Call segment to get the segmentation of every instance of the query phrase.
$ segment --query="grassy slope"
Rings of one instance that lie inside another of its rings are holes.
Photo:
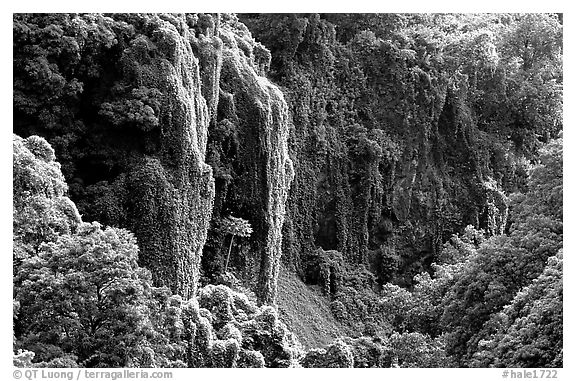
[[[278,308],[281,319],[298,338],[305,348],[309,348],[322,347],[330,343],[339,336],[349,335],[348,329],[336,321],[331,312],[328,299],[321,292],[318,287],[306,285],[293,273],[282,267],[280,273],[278,281]]]

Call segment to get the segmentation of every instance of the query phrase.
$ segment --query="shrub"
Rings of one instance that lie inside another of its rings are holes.
[[[307,352],[301,362],[303,367],[310,368],[350,368],[354,367],[354,357],[351,348],[343,340],[337,340],[325,349],[313,349]]]

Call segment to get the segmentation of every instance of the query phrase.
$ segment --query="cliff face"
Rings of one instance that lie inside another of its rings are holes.
[[[207,79],[204,84],[212,86],[205,91],[200,73],[200,63],[191,46],[197,42],[183,18],[169,18],[164,20],[159,20],[143,34],[135,38],[124,52],[121,59],[125,64],[123,68],[123,80],[138,88],[155,89],[160,93],[158,119],[158,151],[153,155],[144,155],[128,175],[127,188],[130,200],[128,205],[132,228],[138,238],[142,254],[140,258],[141,264],[151,270],[156,284],[169,286],[174,292],[187,297],[192,296],[198,283],[201,253],[205,242],[212,209],[214,194],[214,184],[211,167],[205,163],[206,144],[210,119],[209,102],[213,101],[213,84]],[[218,65],[202,68],[206,78],[213,78],[218,70]],[[208,100],[204,98],[203,93],[209,95]]]
[[[254,265],[250,279],[256,282],[260,303],[274,304],[286,200],[293,174],[287,146],[290,124],[287,105],[281,91],[264,77],[270,63],[270,53],[253,39],[247,29],[232,15],[189,14],[185,15],[64,15],[19,15],[15,17],[15,43],[19,50],[15,89],[15,131],[23,135],[40,134],[52,143],[61,159],[72,197],[86,219],[128,228],[135,233],[141,251],[139,263],[151,270],[155,284],[169,286],[174,292],[188,298],[193,295],[200,279],[202,254],[212,221],[232,214],[246,219],[256,228],[251,240],[240,246],[244,255],[234,255],[236,261],[248,258]],[[221,266],[224,239],[214,222],[211,241],[219,245],[208,245],[206,266]],[[31,67],[38,72],[19,71],[20,67]]]
[[[236,154],[226,160],[239,159],[241,167],[231,180],[240,201],[239,208],[231,207],[229,211],[247,217],[255,226],[257,231],[250,249],[252,255],[259,259],[258,294],[261,304],[274,304],[282,238],[281,232],[285,213],[285,204],[293,173],[287,147],[289,126],[288,108],[281,91],[264,77],[270,58],[266,49],[254,41],[245,27],[232,16],[203,16],[199,18],[200,31],[193,33],[183,19],[169,19],[148,32],[149,36],[140,37],[131,49],[125,50],[123,60],[129,63],[122,78],[135,82],[137,86],[158,89],[163,95],[159,113],[160,143],[158,156],[145,158],[142,166],[133,172],[130,178],[130,193],[136,201],[129,214],[133,217],[135,232],[140,239],[143,251],[142,264],[153,270],[158,283],[166,283],[181,295],[191,295],[198,282],[200,260],[207,234],[215,195],[212,167],[205,163],[207,142],[210,128],[227,123],[238,138]],[[138,51],[140,39],[150,39],[158,47],[154,59]],[[226,205],[228,201],[220,191],[216,195],[219,205]],[[217,112],[220,97],[224,106]]]
[[[223,42],[223,60],[220,85],[221,95],[218,122],[220,126],[226,126],[231,136],[223,137],[216,134],[211,143],[212,163],[217,169],[217,180],[222,185],[216,188],[219,208],[215,212],[215,218],[230,213],[244,216],[253,224],[255,232],[251,244],[251,255],[256,257],[258,271],[257,280],[257,294],[261,304],[275,304],[279,263],[282,252],[282,227],[284,222],[286,198],[294,175],[288,151],[288,142],[290,123],[288,107],[281,91],[264,77],[271,57],[263,46],[255,42],[245,27],[232,17],[223,21],[219,34]],[[229,145],[234,146],[233,150],[224,150]]]
[[[380,281],[393,280],[401,284],[409,284],[414,275],[426,268],[448,238],[469,224],[493,232],[500,231],[505,227],[506,200],[502,193],[502,181],[515,182],[514,164],[500,162],[501,168],[493,167],[501,142],[499,136],[490,136],[479,130],[468,95],[470,91],[467,76],[458,76],[442,61],[434,61],[439,53],[432,42],[412,41],[394,34],[392,22],[370,27],[377,33],[361,30],[365,23],[380,20],[378,15],[359,15],[357,21],[342,15],[243,15],[241,19],[256,37],[272,51],[271,78],[282,87],[289,104],[294,123],[290,143],[290,155],[293,159],[296,176],[289,195],[284,233],[284,256],[286,264],[305,276],[311,271],[309,260],[318,246],[343,253],[345,262],[354,266],[363,264],[379,277]]]
[[[231,215],[247,220],[254,228],[253,236],[236,240],[229,261],[234,272],[253,286],[262,303],[274,303],[279,258],[305,278],[311,270],[310,259],[320,251],[337,250],[351,267],[367,266],[382,282],[392,280],[405,285],[434,259],[443,242],[469,224],[496,234],[505,228],[507,207],[504,195],[522,186],[525,167],[511,148],[512,131],[521,131],[525,145],[532,127],[513,128],[518,110],[485,106],[500,95],[502,75],[496,69],[490,34],[462,38],[463,57],[447,54],[452,47],[431,32],[435,22],[391,15],[241,15],[241,23],[235,15],[15,15],[15,132],[22,136],[41,135],[54,147],[74,200],[85,220],[133,229],[142,248],[141,263],[151,269],[156,283],[166,285],[185,296],[192,295],[199,282],[212,281],[222,272],[230,237],[219,229],[218,220]]]

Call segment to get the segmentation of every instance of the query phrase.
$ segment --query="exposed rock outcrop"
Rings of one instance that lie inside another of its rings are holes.
[[[223,42],[223,60],[221,77],[221,103],[219,119],[226,120],[234,131],[236,142],[236,153],[226,158],[233,165],[234,175],[227,186],[236,189],[234,197],[227,200],[224,188],[216,195],[224,198],[219,201],[227,208],[247,215],[255,228],[255,233],[251,248],[257,254],[259,265],[257,295],[261,304],[274,304],[276,299],[277,280],[282,249],[282,229],[286,212],[286,202],[289,190],[294,174],[292,162],[288,154],[288,140],[291,121],[288,112],[288,106],[280,89],[263,77],[270,60],[270,54],[263,46],[255,42],[244,25],[239,23],[235,17],[230,16],[221,25],[219,35]],[[230,205],[231,201],[235,201],[235,205]]]
[[[210,79],[217,78],[218,60],[205,69],[201,77],[198,54],[194,53],[192,43],[195,38],[184,17],[169,17],[158,16],[148,21],[149,26],[143,34],[134,39],[123,54],[123,80],[137,87],[154,88],[161,92],[159,113],[158,152],[153,155],[144,155],[130,173],[128,187],[131,200],[129,212],[132,228],[138,238],[141,251],[140,263],[151,270],[156,284],[168,286],[175,292],[185,297],[192,297],[198,282],[201,253],[205,242],[213,204],[214,186],[211,167],[205,163],[206,148],[210,115],[209,103],[214,110],[214,89],[203,90],[203,84],[214,86]],[[202,36],[200,41],[204,42],[202,52],[215,50],[213,44],[205,43],[208,37]],[[203,53],[204,60],[213,63],[208,53]]]

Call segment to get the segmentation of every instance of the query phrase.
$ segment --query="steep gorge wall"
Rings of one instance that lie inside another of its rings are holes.
[[[123,80],[135,86],[156,89],[161,93],[158,117],[159,131],[159,151],[154,155],[144,155],[128,176],[127,189],[131,199],[128,203],[128,214],[132,221],[131,227],[138,238],[141,251],[140,263],[151,270],[156,284],[168,286],[176,293],[188,297],[193,295],[198,283],[201,253],[205,242],[213,204],[214,186],[211,167],[205,163],[205,158],[209,121],[209,106],[201,91],[202,85],[199,60],[193,53],[192,44],[195,40],[184,20],[175,18],[167,20],[158,20],[156,25],[144,34],[133,40],[130,47],[124,51],[122,59],[126,63],[123,69]],[[218,66],[204,69],[211,76],[216,75],[207,70],[218,71]],[[148,47],[155,44],[153,57]]]
[[[358,15],[359,20],[343,15],[242,15],[241,19],[249,28],[255,37],[272,51],[271,76],[282,88],[288,100],[294,123],[290,141],[290,154],[293,159],[296,176],[289,195],[284,233],[284,258],[286,264],[311,281],[317,277],[313,265],[317,247],[341,252],[345,263],[353,267],[366,266],[383,281],[393,280],[401,284],[409,285],[414,275],[426,268],[448,238],[469,224],[486,229],[504,229],[505,199],[498,198],[498,207],[493,208],[492,190],[501,196],[500,185],[490,181],[496,174],[491,165],[493,144],[478,129],[470,115],[466,79],[440,69],[441,65],[432,62],[433,45],[411,46],[405,41],[389,41],[393,34],[378,39],[373,32],[362,31],[362,23],[380,17],[376,15]],[[350,36],[345,39],[339,35],[350,28]]]
[[[202,256],[209,230],[221,248],[226,238],[218,234],[216,220],[231,214],[247,219],[254,227],[255,235],[241,248],[256,263],[255,288],[261,304],[274,304],[286,200],[293,175],[287,145],[290,123],[287,105],[280,90],[264,77],[270,61],[270,53],[253,39],[247,29],[232,15],[190,14],[62,15],[16,15],[14,22],[15,44],[15,131],[23,136],[35,134],[43,136],[54,146],[70,188],[70,192],[85,220],[128,228],[135,233],[140,249],[139,263],[151,270],[155,284],[169,286],[174,292],[186,297],[193,296],[200,281]],[[208,245],[204,268],[222,264],[222,251]]]
[[[255,42],[245,27],[237,21],[234,16],[222,23],[220,34],[223,44],[223,60],[220,85],[221,97],[217,123],[226,127],[230,135],[226,136],[215,135],[212,141],[212,164],[216,169],[217,175],[217,194],[219,207],[214,214],[215,219],[230,213],[247,219],[254,225],[254,232],[247,255],[256,257],[257,279],[257,294],[261,304],[275,304],[280,259],[282,252],[282,227],[284,222],[286,198],[294,175],[291,160],[288,154],[288,142],[290,123],[288,107],[281,91],[264,77],[270,58],[269,52],[261,45]],[[235,150],[224,152],[227,145],[233,145]]]
[[[305,278],[318,247],[339,251],[347,265],[369,267],[381,280],[409,284],[413,276],[431,262],[444,241],[470,223],[496,233],[505,227],[506,201],[501,189],[504,184],[514,184],[514,166],[499,157],[509,157],[504,144],[490,142],[499,136],[481,131],[473,114],[467,79],[442,66],[433,41],[415,41],[388,33],[386,24],[375,29],[381,36],[361,29],[380,16],[258,15],[228,15],[15,15],[15,132],[22,136],[43,135],[56,150],[72,196],[85,220],[133,229],[139,240],[142,264],[152,269],[156,281],[188,297],[199,283],[212,282],[222,272],[230,237],[219,229],[218,219],[231,215],[245,219],[255,228],[251,238],[236,239],[229,262],[234,273],[253,286],[262,303],[274,303],[279,258]]]

